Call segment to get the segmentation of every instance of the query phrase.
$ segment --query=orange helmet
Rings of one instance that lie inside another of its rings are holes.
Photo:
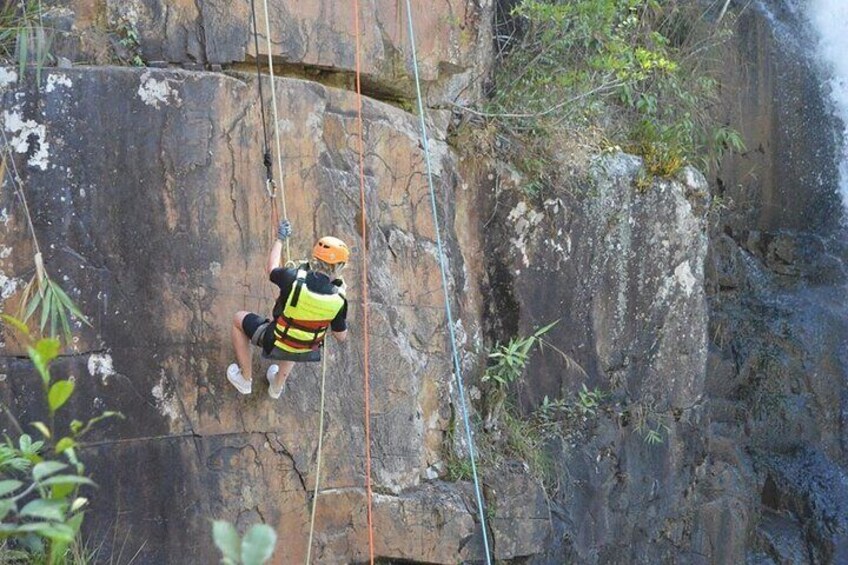
[[[328,264],[333,265],[341,263],[347,263],[349,258],[350,252],[346,244],[341,240],[337,238],[329,236],[325,236],[318,240],[313,249],[313,257]]]

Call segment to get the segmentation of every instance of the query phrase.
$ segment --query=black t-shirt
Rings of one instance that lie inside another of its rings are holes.
[[[297,276],[297,270],[293,268],[277,268],[270,273],[270,280],[280,288],[280,293],[273,310],[274,320],[282,313]],[[335,294],[338,289],[326,275],[310,271],[306,276],[306,285],[309,290],[315,293],[325,295]],[[341,332],[347,329],[346,319],[347,309],[347,300],[343,297],[344,302],[343,306],[331,323],[331,329],[335,332]]]

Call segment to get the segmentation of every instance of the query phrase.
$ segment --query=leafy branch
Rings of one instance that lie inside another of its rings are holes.
[[[6,178],[12,185],[22,205],[30,232],[35,252],[33,258],[35,272],[25,287],[21,296],[19,317],[25,323],[38,312],[39,328],[42,333],[47,327],[51,337],[57,335],[60,328],[66,341],[70,341],[71,333],[70,320],[75,319],[90,326],[91,324],[64,290],[49,275],[45,267],[41,250],[19,172],[10,148],[10,144],[5,131],[0,129],[4,143],[0,153],[0,186]],[[11,166],[7,167],[7,161]]]
[[[26,343],[26,350],[41,380],[50,424],[38,421],[29,424],[43,436],[42,440],[34,441],[29,434],[23,433],[15,441],[7,435],[4,443],[0,444],[0,540],[13,539],[19,541],[22,547],[35,548],[34,553],[41,556],[42,540],[50,546],[43,553],[49,565],[64,563],[66,553],[80,531],[88,499],[78,495],[79,487],[96,485],[83,473],[85,469],[77,454],[79,439],[97,423],[107,418],[123,416],[116,412],[106,412],[84,423],[74,419],[70,424],[67,433],[60,433],[54,424],[55,416],[69,401],[76,388],[72,379],[52,379],[49,366],[59,356],[61,345],[56,338],[33,339],[25,323],[3,313],[0,317],[5,324],[18,332]],[[22,431],[22,426],[4,404],[4,412],[17,430]],[[27,554],[31,560],[36,555]]]

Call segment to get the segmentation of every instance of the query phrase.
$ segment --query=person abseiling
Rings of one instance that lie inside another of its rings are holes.
[[[233,318],[232,339],[237,361],[227,368],[227,379],[242,394],[250,394],[252,390],[252,369],[250,343],[261,348],[264,357],[280,361],[268,368],[266,374],[269,384],[268,394],[276,400],[281,395],[285,382],[295,363],[320,361],[324,337],[329,329],[338,342],[344,342],[347,336],[345,285],[340,275],[349,258],[350,252],[345,243],[339,239],[328,236],[320,238],[313,248],[313,261],[294,268],[281,268],[282,243],[291,235],[291,224],[287,219],[279,223],[276,240],[268,256],[267,271],[271,282],[279,287],[280,293],[273,309],[273,320],[245,311],[238,311]]]

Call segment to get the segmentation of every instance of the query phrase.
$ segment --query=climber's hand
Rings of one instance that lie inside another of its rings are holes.
[[[277,232],[277,237],[280,241],[284,241],[291,236],[292,232],[292,227],[290,221],[285,219],[280,222]]]
[[[339,278],[330,282],[338,288],[338,294],[345,297],[346,291],[346,285],[343,279]]]

